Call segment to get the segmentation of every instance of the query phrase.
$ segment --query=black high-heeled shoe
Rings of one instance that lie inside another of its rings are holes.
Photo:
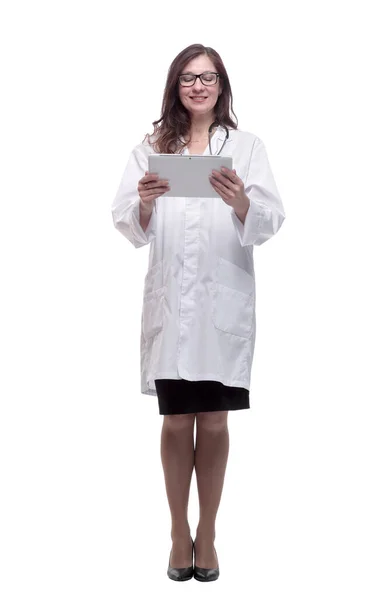
[[[167,574],[169,578],[175,581],[185,581],[190,580],[193,576],[193,561],[191,566],[183,568],[174,568],[170,566],[170,560],[169,558],[169,563],[168,567]],[[194,542],[192,539],[193,548],[194,550]],[[170,553],[170,558],[171,558],[172,549]]]
[[[195,543],[193,540],[194,562],[194,571],[193,575],[196,580],[205,582],[214,581],[218,579],[219,575],[219,567],[215,568],[207,569],[209,568],[203,568],[196,566],[196,560]],[[217,559],[217,554],[215,550],[216,557]]]

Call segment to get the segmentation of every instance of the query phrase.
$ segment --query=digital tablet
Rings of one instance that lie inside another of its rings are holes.
[[[161,195],[161,197],[167,196],[174,197],[220,197],[218,193],[213,188],[209,180],[212,170],[220,171],[222,166],[232,170],[232,157],[215,155],[195,155],[161,154],[150,154],[148,157],[148,169],[149,173],[157,173],[160,179],[168,180],[171,189]]]

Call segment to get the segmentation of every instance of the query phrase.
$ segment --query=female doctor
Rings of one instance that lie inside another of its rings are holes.
[[[150,243],[149,268],[145,279],[140,343],[141,363],[141,393],[158,397],[159,413],[164,415],[161,437],[161,457],[172,524],[171,533],[172,544],[167,573],[174,581],[184,581],[193,577],[200,581],[213,581],[219,577],[219,565],[214,545],[216,517],[221,497],[229,449],[228,411],[249,408],[249,389],[255,338],[255,281],[252,246],[261,245],[278,232],[285,218],[284,209],[271,171],[263,142],[255,134],[239,130],[229,114],[232,97],[228,75],[219,54],[211,48],[196,43],[184,49],[173,61],[168,72],[160,120],[153,122],[155,132],[132,150],[112,206],[113,225],[137,248]],[[233,157],[233,169],[214,170],[209,179],[218,196],[209,198],[181,198],[169,196],[170,183],[147,171],[150,153],[219,154]],[[191,536],[187,515],[188,500],[193,468],[196,472],[200,511],[195,541]],[[193,435],[195,419],[197,423],[195,448]]]

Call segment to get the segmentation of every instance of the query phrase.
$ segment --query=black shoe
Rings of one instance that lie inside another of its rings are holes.
[[[183,568],[174,568],[170,566],[170,559],[169,562],[167,573],[169,578],[175,581],[185,581],[190,580],[193,576],[193,563],[191,566]],[[194,547],[194,543],[192,539],[193,549]],[[171,550],[170,555],[171,559],[171,557]]]
[[[219,575],[219,567],[210,569],[206,568],[203,568],[196,566],[195,542],[193,540],[194,560],[194,578],[199,581],[209,582],[210,581],[214,581],[218,579]],[[216,556],[217,558],[217,553]]]

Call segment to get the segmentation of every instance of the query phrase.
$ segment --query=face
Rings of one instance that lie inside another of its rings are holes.
[[[188,110],[192,117],[203,116],[210,114],[212,119],[214,115],[214,107],[218,99],[221,88],[221,84],[218,77],[215,85],[206,85],[201,82],[200,78],[197,78],[193,85],[188,87],[183,86],[178,82],[179,97],[184,107]],[[190,73],[199,75],[207,71],[216,72],[216,69],[210,58],[204,55],[200,55],[188,62],[182,70],[180,74]],[[197,100],[192,98],[196,96],[201,96],[206,98],[203,100]]]

